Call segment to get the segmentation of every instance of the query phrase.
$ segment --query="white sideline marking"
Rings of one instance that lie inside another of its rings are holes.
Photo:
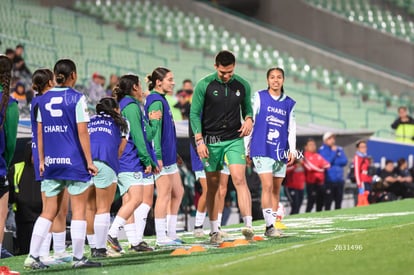
[[[410,222],[412,223],[403,224],[394,226],[391,228],[399,228],[410,225],[414,225],[414,222]]]
[[[304,247],[304,246],[316,244],[321,243],[339,238],[346,236],[348,236],[355,233],[351,233],[344,235],[331,237],[306,244],[297,244],[289,247],[268,252],[256,255],[250,256],[249,257],[233,261],[220,265],[214,266],[217,267],[228,267],[228,266],[243,262],[247,260],[253,260],[259,257],[268,256],[275,254],[276,254],[294,249]]]

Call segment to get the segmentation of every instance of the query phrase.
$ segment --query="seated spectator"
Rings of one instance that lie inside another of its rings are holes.
[[[394,168],[394,164],[392,160],[387,160],[384,169],[381,171],[380,176],[382,179],[382,188],[386,191],[388,191],[392,193],[398,197],[406,198],[407,197],[413,197],[413,190],[410,185],[407,185],[403,177],[398,174]]]
[[[14,88],[12,93],[11,96],[12,97],[18,101],[18,105],[19,111],[20,114],[24,113],[28,113],[29,110],[26,91],[25,85],[21,82],[17,82],[15,87]]]
[[[87,89],[88,104],[89,103],[96,106],[97,102],[99,102],[100,99],[106,96],[106,92],[104,88],[105,81],[105,77],[96,72],[92,75],[92,78]]]
[[[286,175],[284,189],[285,187],[285,193],[289,200],[291,206],[291,210],[290,214],[298,214],[300,210],[302,203],[304,195],[305,177],[305,172],[303,164],[303,160],[297,159],[293,165],[287,167]],[[315,148],[316,151],[316,145]]]
[[[20,80],[25,82],[26,83],[30,83],[31,79],[31,73],[26,66],[25,62],[23,58],[19,56],[16,56],[14,59],[13,72],[13,76],[20,79]]]
[[[19,68],[19,72],[26,77],[26,76],[30,78],[31,78],[31,72],[26,65],[24,61],[24,45],[18,44],[15,49],[15,55],[13,61],[13,62],[16,66],[18,63],[22,64],[18,66]],[[22,62],[23,60],[23,63],[20,62]]]
[[[398,108],[398,113],[399,117],[392,123],[391,128],[395,130],[396,141],[408,143],[414,143],[414,120],[408,113],[408,108],[404,106],[402,106]]]
[[[189,79],[185,79],[184,81],[183,79],[182,86],[181,90],[189,90],[193,91],[194,88],[193,85],[192,81]]]
[[[174,108],[179,109],[182,117],[182,120],[187,120],[189,119],[190,109],[191,105],[190,100],[192,94],[192,90],[179,90],[176,95],[177,97],[177,102],[174,106]]]
[[[14,60],[15,56],[15,51],[13,49],[9,48],[8,48],[5,50],[5,54],[9,59]]]
[[[412,197],[414,191],[414,187],[413,178],[408,168],[408,164],[406,160],[404,158],[400,158],[397,163],[397,167],[395,168],[395,172],[399,177],[399,182],[403,185],[406,190],[406,196],[408,197]]]
[[[110,97],[112,96],[112,93],[113,89],[117,84],[119,80],[119,77],[115,74],[111,74],[109,80],[108,86],[106,88],[106,95]]]

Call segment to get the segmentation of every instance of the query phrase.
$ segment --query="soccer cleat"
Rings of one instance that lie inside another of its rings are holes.
[[[287,229],[287,226],[280,221],[281,220],[276,220],[275,224],[274,222],[274,227],[277,229],[282,229],[280,230]]]
[[[223,243],[223,238],[222,240],[221,233],[219,232],[214,232],[210,234],[210,244],[217,245]]]
[[[46,269],[50,266],[44,264],[40,259],[39,257],[36,258],[30,255],[25,259],[24,264],[24,268],[29,269],[35,270],[40,269]]]
[[[99,262],[95,262],[89,261],[85,256],[80,259],[73,257],[73,263],[72,268],[84,268],[97,267],[101,267],[102,265],[103,264]]]
[[[219,227],[220,234],[222,238],[228,238],[229,236],[229,234],[225,231],[220,228],[222,227]]]
[[[281,234],[280,230],[276,229],[273,225],[271,226],[266,228],[266,230],[264,234],[267,237],[281,237],[282,234]]]
[[[182,244],[180,243],[175,240],[173,240],[169,238],[166,238],[162,240],[157,240],[156,243],[157,246],[177,246]]]
[[[107,250],[106,248],[102,248],[96,249],[98,248],[92,248],[91,251],[91,257],[96,258],[104,258],[108,256]]]
[[[145,241],[140,242],[138,245],[133,246],[131,245],[129,249],[130,250],[132,250],[136,252],[148,252],[153,251],[153,247],[152,249]]]
[[[195,227],[194,231],[193,233],[195,238],[203,238],[204,236],[204,232],[202,227]]]
[[[107,257],[121,257],[122,255],[121,253],[117,252],[109,246],[107,246]]]
[[[52,256],[48,256],[50,255],[46,256],[42,256],[40,257],[40,261],[46,265],[50,266],[53,265],[63,264],[65,262],[58,260]]]
[[[54,256],[53,257],[58,261],[67,263],[72,261],[73,256],[68,253],[65,250],[64,252],[58,253],[54,253]]]
[[[114,250],[119,253],[124,254],[125,252],[119,242],[117,238],[111,237],[109,234],[107,237],[107,244]]]
[[[245,238],[245,239],[250,241],[251,240],[253,239],[254,233],[253,229],[250,227],[245,227],[243,228],[242,229],[242,234]]]

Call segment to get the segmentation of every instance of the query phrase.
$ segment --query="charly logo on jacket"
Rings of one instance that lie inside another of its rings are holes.
[[[238,89],[235,94],[236,94],[237,97],[241,96],[240,95],[240,91]]]
[[[216,96],[218,96],[218,91],[216,89],[214,92],[213,90],[213,95]]]

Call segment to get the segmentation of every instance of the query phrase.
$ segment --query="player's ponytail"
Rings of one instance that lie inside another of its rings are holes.
[[[32,89],[37,92],[37,95],[42,95],[43,93],[50,81],[53,81],[54,76],[52,71],[48,69],[38,69],[33,73],[32,80]]]
[[[72,60],[68,59],[61,59],[59,60],[58,60],[54,67],[54,71],[56,82],[57,84],[61,86],[65,84],[69,79],[72,73],[76,73],[76,66],[74,62]]]
[[[125,120],[115,109],[119,109],[119,105],[114,98],[109,97],[105,97],[100,100],[96,106],[96,110],[97,114],[105,114],[111,116],[117,126],[120,128],[121,132],[128,132],[128,126],[126,121]]]
[[[132,92],[134,88],[134,85],[139,85],[139,78],[137,75],[131,74],[128,74],[121,76],[119,80],[117,85],[114,87],[113,91],[113,95],[117,100],[119,102],[127,95],[131,95]]]
[[[0,125],[0,129],[3,129],[4,124],[6,116],[7,107],[9,102],[10,95],[11,73],[13,65],[11,60],[5,55],[0,55],[0,89],[2,92],[0,107],[0,111],[2,116],[2,120]]]

